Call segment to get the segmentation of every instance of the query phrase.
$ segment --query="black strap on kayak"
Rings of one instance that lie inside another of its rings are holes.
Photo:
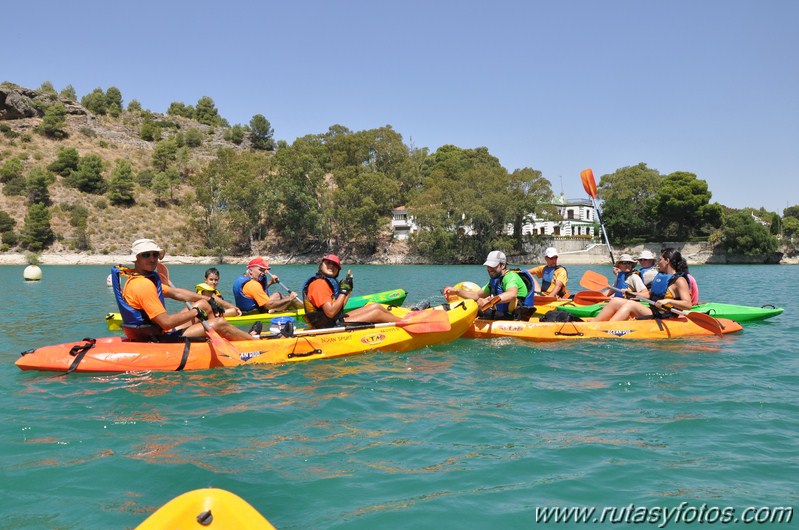
[[[582,336],[585,334],[579,330],[574,322],[568,321],[570,322],[564,322],[560,329],[554,333],[555,335],[570,336]],[[564,332],[564,328],[570,325],[574,332]]]
[[[82,340],[86,343],[82,345],[76,345],[71,348],[69,352],[69,356],[74,356],[75,358],[66,373],[68,374],[74,372],[85,356],[87,351],[94,347],[97,339],[91,338],[84,338]]]
[[[191,342],[189,338],[185,338],[183,352],[180,364],[175,371],[181,371],[184,369],[187,362],[190,350],[190,346]]]

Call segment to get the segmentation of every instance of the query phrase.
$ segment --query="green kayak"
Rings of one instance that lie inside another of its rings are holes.
[[[368,303],[372,302],[397,306],[401,306],[407,297],[407,292],[401,288],[393,290],[360,296],[351,296],[344,310],[353,310],[364,306]],[[255,321],[260,321],[266,326],[273,318],[284,317],[293,317],[299,320],[304,314],[304,309],[299,309],[290,311],[271,313],[259,313],[244,315],[236,317],[228,317],[227,321],[238,326],[251,326]],[[119,313],[108,313],[105,318],[108,330],[117,331],[121,330],[122,319]]]
[[[762,320],[774,317],[782,313],[785,309],[767,305],[759,307],[720,303],[701,303],[693,307],[691,311],[705,313],[714,317],[730,319],[740,323],[742,322]],[[560,306],[558,308],[581,318],[591,318],[596,316],[606,304],[602,303],[588,305],[577,305],[568,303]]]

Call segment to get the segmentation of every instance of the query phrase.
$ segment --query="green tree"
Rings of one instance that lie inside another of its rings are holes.
[[[188,106],[183,103],[179,102],[172,102],[167,110],[168,115],[184,117],[190,119],[195,119],[195,111],[194,107],[190,105]]]
[[[40,203],[49,206],[51,203],[49,192],[49,186],[55,182],[55,177],[43,167],[39,166],[35,166],[29,173],[26,180],[27,202],[30,205]]]
[[[138,100],[134,99],[128,103],[127,110],[130,112],[141,112],[142,108],[141,104]]]
[[[552,205],[554,198],[550,182],[542,176],[542,172],[531,168],[522,168],[514,171],[510,176],[510,189],[506,199],[506,205],[510,221],[513,225],[513,233],[515,241],[515,250],[521,253],[524,249],[524,240],[522,232],[523,226],[528,219],[534,215],[538,218],[554,217],[557,211],[556,207]]]
[[[153,141],[160,140],[161,136],[161,129],[151,121],[145,121],[142,125],[140,129],[140,139],[147,141]]]
[[[4,233],[13,230],[16,224],[16,222],[6,211],[0,210],[0,233]]]
[[[113,117],[118,117],[121,113],[123,109],[123,101],[121,91],[116,87],[111,86],[107,89],[105,94],[106,104],[105,103],[106,112]]]
[[[107,101],[106,96],[102,89],[98,87],[88,94],[85,95],[81,100],[81,105],[91,112],[100,115],[105,115],[107,110]]]
[[[47,94],[56,95],[57,93],[53,85],[50,81],[44,81],[41,85],[38,90]]]
[[[178,146],[175,141],[171,139],[163,140],[157,143],[153,152],[152,159],[153,167],[158,171],[164,171],[173,164],[175,163]]]
[[[726,217],[722,231],[721,240],[729,254],[753,256],[758,255],[770,255],[777,249],[778,243],[774,236],[770,234],[768,228],[755,220],[751,212],[743,211],[735,211]]]
[[[236,145],[240,145],[243,141],[246,133],[248,129],[238,124],[237,124],[232,127],[226,130],[223,135],[223,139],[232,143]]]
[[[783,236],[791,240],[799,235],[799,218],[791,216],[792,217],[785,217],[783,220]]]
[[[795,206],[786,207],[783,211],[783,217],[788,218],[786,217],[791,217],[799,219],[799,205],[793,205]]]
[[[640,239],[648,239],[654,235],[651,210],[653,206],[651,200],[659,188],[662,178],[658,171],[647,167],[644,162],[634,166],[628,166],[618,169],[613,173],[602,176],[599,180],[597,194],[602,203],[601,210],[601,218],[607,230],[609,239],[616,245]]]
[[[75,228],[74,235],[74,248],[83,251],[90,250],[91,248],[90,242],[87,230],[89,213],[88,209],[80,205],[76,205],[72,207],[70,214],[70,225]]]
[[[250,135],[252,148],[256,150],[274,150],[275,146],[273,137],[274,132],[269,121],[262,114],[256,114],[251,118],[249,125],[251,133]]]
[[[156,201],[160,206],[165,204],[164,198],[170,189],[170,183],[169,176],[164,172],[158,172],[152,179],[150,186],[150,188],[156,196]]]
[[[64,180],[66,184],[86,193],[99,194],[103,194],[106,189],[106,183],[102,175],[103,167],[102,159],[97,155],[90,154],[80,159],[77,170],[71,173],[71,175]]]
[[[782,220],[777,213],[773,213],[771,218],[770,227],[770,233],[773,235],[780,235],[782,231]]]
[[[221,118],[213,100],[209,96],[204,96],[198,100],[195,110],[195,114],[194,118],[199,122],[203,124],[212,126],[221,124]]]
[[[24,167],[22,162],[18,157],[13,157],[6,161],[0,169],[0,182],[5,183],[23,176]]]
[[[78,100],[76,92],[73,86],[69,84],[59,93],[60,97],[74,102]]]
[[[47,169],[55,174],[67,177],[73,172],[77,170],[80,159],[77,149],[73,147],[63,147],[58,150],[55,160],[47,166]]]
[[[129,206],[135,203],[134,192],[134,186],[135,186],[132,166],[128,160],[122,159],[118,159],[112,172],[108,184],[108,193],[109,199],[112,205],[118,205]]]
[[[54,240],[55,237],[51,227],[51,215],[48,207],[41,203],[36,203],[29,206],[28,211],[24,220],[24,226],[20,240],[21,245],[31,251],[38,252],[50,246]]]
[[[657,191],[653,203],[653,212],[655,224],[664,236],[679,241],[684,241],[696,234],[709,234],[713,229],[721,226],[723,209],[717,204],[708,204],[712,195],[705,181],[697,178],[695,174],[684,172],[675,172],[665,177]]]
[[[196,128],[189,128],[185,133],[185,145],[192,148],[200,147],[203,142],[203,133]]]
[[[41,125],[36,129],[46,136],[59,139],[67,137],[67,132],[65,131],[66,123],[66,110],[63,104],[59,102],[49,106],[45,112]]]

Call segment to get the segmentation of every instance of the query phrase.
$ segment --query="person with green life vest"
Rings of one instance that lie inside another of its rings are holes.
[[[491,251],[484,262],[490,280],[480,291],[474,291],[463,289],[457,289],[448,286],[443,289],[444,297],[455,296],[476,300],[481,308],[477,317],[494,320],[509,320],[515,318],[521,307],[532,307],[534,303],[534,294],[538,287],[537,281],[525,269],[515,270],[508,270],[506,255],[500,251]]]

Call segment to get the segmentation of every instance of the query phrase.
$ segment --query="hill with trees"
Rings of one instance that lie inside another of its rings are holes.
[[[70,85],[58,92],[48,81],[35,90],[5,82],[0,85],[0,225],[3,251],[126,253],[132,239],[154,237],[173,254],[212,256],[257,254],[314,257],[331,250],[365,261],[390,245],[392,208],[408,206],[421,229],[403,250],[434,262],[475,262],[495,247],[517,256],[540,244],[542,236],[522,235],[520,227],[530,215],[555,217],[551,185],[537,169],[522,168],[509,171],[484,147],[466,149],[447,144],[433,152],[408,145],[390,125],[357,132],[337,124],[322,133],[305,135],[291,143],[277,140],[265,114],[254,114],[248,124],[231,124],[220,115],[212,98],[205,96],[193,104],[174,101],[164,114],[144,109],[134,98],[127,102],[117,87],[97,88],[79,99]],[[688,171],[663,175],[641,163],[601,177],[599,187],[605,222],[614,244],[654,241],[705,239],[740,255],[771,254],[782,244],[791,250],[799,228],[799,205],[786,209],[784,215],[751,209],[733,210],[712,202],[707,183]]]

